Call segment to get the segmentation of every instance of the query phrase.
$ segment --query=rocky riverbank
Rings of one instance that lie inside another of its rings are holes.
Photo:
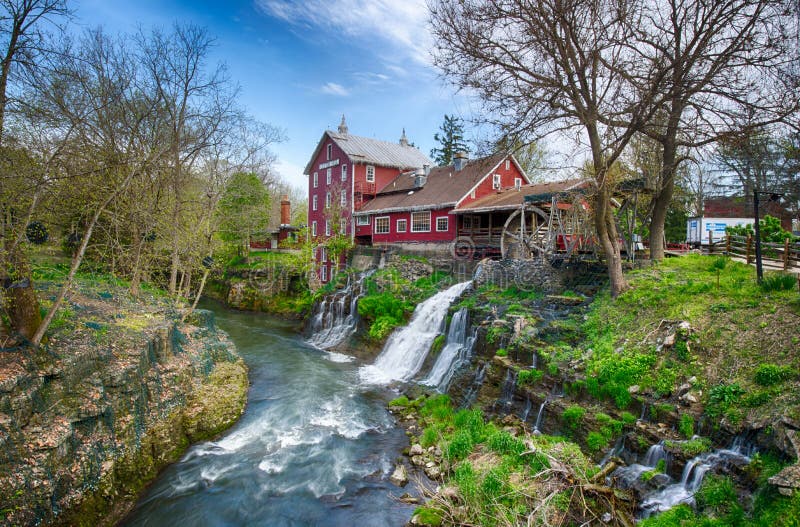
[[[215,328],[211,312],[198,311],[184,324],[166,302],[151,295],[146,302],[131,298],[124,290],[110,287],[72,295],[55,324],[48,344],[37,350],[25,348],[0,354],[0,525],[111,525],[125,514],[146,484],[166,465],[176,460],[191,443],[213,437],[236,421],[245,407],[248,384],[246,367],[226,335]]]

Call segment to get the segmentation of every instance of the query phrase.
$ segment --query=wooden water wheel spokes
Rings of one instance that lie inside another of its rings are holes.
[[[531,205],[525,205],[511,214],[504,224],[501,240],[501,253],[503,258],[515,258],[526,259],[531,258],[533,254],[547,253],[551,250],[552,240],[550,229],[550,222],[547,214],[539,208]]]

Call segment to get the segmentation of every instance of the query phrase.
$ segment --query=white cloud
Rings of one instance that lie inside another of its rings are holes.
[[[349,92],[346,88],[339,84],[331,82],[329,82],[321,87],[321,91],[326,94],[345,97],[349,95]]]
[[[429,61],[430,38],[427,26],[429,12],[424,0],[309,0],[300,2],[289,0],[255,0],[257,6],[265,13],[294,25],[303,26],[311,25],[324,30],[333,30],[355,38],[372,40],[382,39],[408,57],[420,63],[428,65]]]

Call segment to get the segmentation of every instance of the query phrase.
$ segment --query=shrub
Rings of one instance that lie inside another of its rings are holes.
[[[787,273],[769,273],[762,281],[760,285],[761,289],[765,292],[789,291],[796,287],[797,280],[795,275]]]
[[[496,355],[500,357],[506,357],[508,354],[507,350],[505,348],[501,348],[497,350]]]
[[[484,440],[486,426],[484,420],[482,411],[478,408],[470,410],[464,409],[459,411],[454,415],[453,420],[454,427],[458,430],[466,430],[470,435],[474,443],[478,443]]]
[[[681,414],[678,428],[680,433],[689,440],[694,434],[694,418],[689,414]]]
[[[604,435],[600,432],[592,431],[587,436],[586,440],[587,446],[590,451],[596,452],[607,446],[608,441]]]
[[[792,377],[795,373],[792,368],[785,366],[781,366],[774,364],[766,363],[759,366],[755,373],[754,379],[756,383],[762,386],[771,386],[782,382]]]
[[[561,417],[564,424],[569,430],[576,430],[582,420],[586,410],[582,407],[577,405],[572,405],[564,410]]]
[[[450,397],[444,393],[440,395],[432,396],[425,400],[425,401],[420,409],[420,415],[424,417],[429,417],[435,414],[434,412],[443,408],[450,409]]]
[[[409,406],[412,402],[404,395],[401,396],[393,400],[388,403],[388,406],[392,407],[397,406]]]
[[[469,430],[458,430],[445,448],[445,453],[448,459],[455,461],[461,460],[467,457],[471,452],[474,446],[472,435]]]
[[[513,455],[517,456],[525,451],[525,445],[521,440],[511,435],[507,432],[501,430],[494,434],[489,439],[489,448],[493,451],[503,455]]]
[[[682,441],[678,441],[666,440],[664,444],[667,448],[681,451],[686,457],[695,457],[700,454],[709,451],[711,448],[711,443],[710,439],[703,437],[698,437],[698,438]]]
[[[712,417],[716,417],[726,412],[731,405],[738,404],[745,392],[738,383],[726,384],[722,383],[712,387],[709,391],[709,403],[706,408],[706,412]]]
[[[529,370],[520,370],[518,374],[517,381],[518,386],[528,385],[532,385],[541,380],[543,376],[543,372],[535,369]]]
[[[629,412],[625,411],[623,411],[620,415],[623,424],[627,426],[632,425],[637,421],[637,417],[633,414]]]

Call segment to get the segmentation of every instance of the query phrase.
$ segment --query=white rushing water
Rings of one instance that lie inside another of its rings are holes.
[[[393,332],[373,365],[362,367],[359,372],[361,380],[369,384],[387,384],[395,380],[408,381],[419,371],[427,355],[436,336],[440,334],[449,306],[473,283],[469,281],[454,285],[419,304],[416,308],[408,325]]]
[[[465,307],[454,314],[449,327],[446,342],[428,376],[423,380],[422,384],[435,387],[442,392],[446,390],[453,375],[457,369],[468,361],[475,341],[475,335],[467,336],[468,324],[468,311]]]
[[[345,287],[324,298],[320,303],[315,306],[310,323],[311,336],[307,339],[308,343],[315,347],[326,350],[341,344],[355,332],[359,320],[357,308],[358,301],[364,294],[364,280],[374,272],[374,270],[360,274],[357,278],[349,277]],[[331,360],[341,362],[343,356],[339,354],[330,356]]]

